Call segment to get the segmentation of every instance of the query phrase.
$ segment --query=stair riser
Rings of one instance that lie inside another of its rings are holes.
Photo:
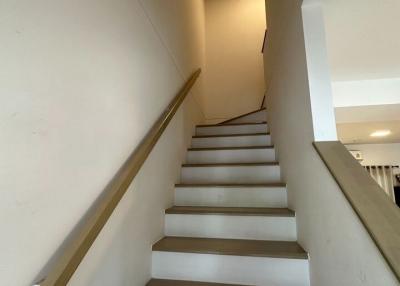
[[[157,278],[186,280],[253,285],[295,286],[308,286],[309,282],[308,261],[299,259],[287,259],[222,255],[162,252],[154,251],[152,257],[153,264],[152,273],[153,277]]]
[[[202,206],[225,207],[280,207],[282,208],[287,207],[287,196],[285,188],[241,188],[233,187],[235,188],[227,187],[180,187],[175,189],[175,205],[180,206]]]
[[[216,135],[237,134],[260,133],[267,132],[267,124],[257,124],[255,125],[244,125],[230,126],[226,126],[220,125],[222,126],[202,127],[197,127],[196,130],[196,135]]]
[[[196,151],[188,151],[186,163],[240,163],[263,162],[271,162],[275,161],[275,149],[249,149],[247,150],[230,150]]]
[[[228,147],[239,147],[258,146],[262,146],[271,145],[271,135],[264,135],[262,136],[248,136],[226,137],[221,137],[199,138],[193,138],[191,146],[194,148],[205,148]]]
[[[184,183],[274,183],[280,181],[280,166],[220,166],[218,167],[182,167],[181,172],[181,182]]]
[[[294,217],[277,217],[255,216],[216,215],[203,215],[173,214],[166,214],[165,231],[167,236],[195,237],[214,238],[250,239],[259,240],[270,240],[293,241],[297,240],[296,233],[296,223]]]
[[[256,112],[234,120],[229,121],[229,125],[231,123],[243,123],[262,122],[266,122],[267,120],[267,114],[265,110],[261,110],[263,111]]]

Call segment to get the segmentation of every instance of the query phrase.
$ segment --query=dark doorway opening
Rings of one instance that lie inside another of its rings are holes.
[[[395,198],[396,203],[400,208],[400,186],[396,186],[395,188],[394,186]]]

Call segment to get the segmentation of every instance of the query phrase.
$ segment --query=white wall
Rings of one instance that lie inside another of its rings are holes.
[[[360,81],[337,81],[332,83],[333,98],[335,107],[362,106],[376,105],[399,104],[400,102],[400,78],[393,78],[391,79],[359,80]]]
[[[400,37],[393,36],[399,33],[400,19],[397,14],[400,9],[400,1],[396,0],[318,0],[324,4],[325,24],[327,35],[328,53],[332,76],[333,81],[350,81],[400,78],[400,57],[397,55],[400,48]]]
[[[394,0],[368,1],[362,0],[319,0],[323,3],[328,54],[332,79],[332,89],[337,122],[359,122],[363,121],[380,122],[381,127],[388,129],[394,127],[399,122],[387,122],[385,127],[382,121],[399,120],[399,107],[395,106],[400,104],[400,58],[398,54],[400,46],[400,37],[393,37],[400,25],[400,19],[397,15],[400,8],[400,1]],[[361,129],[367,129],[368,125],[355,124],[346,126],[342,125],[340,129],[346,128],[348,135],[341,140],[374,143],[363,134],[356,134]]]
[[[271,131],[281,167],[283,181],[287,182],[289,205],[296,213],[299,243],[310,253],[311,286],[328,286],[349,285],[353,286],[380,285],[390,286],[399,284],[367,232],[311,144],[314,138],[306,55],[301,6],[302,0],[266,0],[269,32],[269,42],[265,56],[266,81],[268,90],[267,103]]]
[[[400,143],[394,143],[392,144],[358,144],[346,145],[347,149],[352,150],[358,150],[362,152],[364,160],[360,163],[363,165],[395,165],[400,166]]]
[[[180,170],[186,149],[190,142],[193,129],[193,122],[199,122],[200,115],[193,98],[189,98],[177,114],[144,165],[118,207],[72,278],[68,285],[74,286],[89,285],[97,286],[122,285],[135,285],[140,286],[145,285],[151,277],[151,246],[164,236],[164,210],[172,206],[174,197],[174,184],[179,181]]]
[[[322,5],[315,3],[310,4],[303,4],[302,11],[307,65],[310,99],[314,133],[314,137],[316,141],[337,140],[335,117],[333,103],[330,74],[326,44],[323,12]]]
[[[266,25],[265,20],[265,5],[263,0],[205,0],[206,12],[206,56],[205,85],[205,112],[208,123],[219,122],[259,108],[261,104],[265,91],[263,76],[263,60],[261,52]]]
[[[43,0],[2,1],[0,5],[0,34],[2,41],[0,48],[0,131],[2,135],[0,141],[0,198],[0,285],[29,285],[46,272],[46,264],[145,134],[191,73],[204,63],[204,9],[202,1],[125,0],[121,1],[49,1]],[[71,281],[71,285],[144,285],[150,274],[150,245],[162,235],[163,209],[172,203],[172,187],[178,178],[180,163],[194,123],[202,118],[197,102],[202,102],[201,84],[197,84],[191,96],[176,116],[97,241]]]

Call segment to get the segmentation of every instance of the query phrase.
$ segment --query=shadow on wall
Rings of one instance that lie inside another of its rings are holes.
[[[207,123],[213,124],[258,109],[265,91],[265,86],[263,76],[263,59],[260,51],[263,43],[264,32],[266,28],[265,11],[265,0],[205,0],[206,32],[206,58],[205,81],[205,112]]]

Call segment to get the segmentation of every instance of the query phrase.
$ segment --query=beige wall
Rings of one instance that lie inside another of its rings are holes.
[[[374,243],[313,147],[312,143],[315,139],[311,106],[303,23],[301,0],[267,0],[267,15],[269,30],[268,46],[265,55],[266,80],[268,84],[267,105],[272,137],[276,147],[282,173],[282,180],[287,183],[289,205],[296,213],[299,243],[310,253],[310,274],[311,286],[336,286],[340,285],[363,286],[373,286],[378,285],[393,286],[399,284]]]
[[[216,122],[236,116],[259,108],[265,91],[263,77],[263,61],[261,51],[265,28],[265,5],[263,0],[205,0],[206,12],[206,47],[205,100],[205,114],[208,122]]]
[[[357,150],[362,152],[363,158],[362,165],[393,165],[400,166],[400,143],[389,143],[385,144],[354,144],[346,145],[347,150]]]
[[[0,5],[0,36],[2,40],[0,47],[0,158],[0,285],[27,286],[46,274],[46,264],[85,213],[192,72],[204,63],[204,9],[202,1],[159,0],[85,1],[69,0],[53,1],[5,0]],[[71,282],[71,285],[143,285],[150,276],[150,245],[163,234],[163,209],[172,204],[173,184],[177,181],[181,162],[195,122],[202,121],[198,103],[202,102],[201,87],[199,83],[164,135]]]

